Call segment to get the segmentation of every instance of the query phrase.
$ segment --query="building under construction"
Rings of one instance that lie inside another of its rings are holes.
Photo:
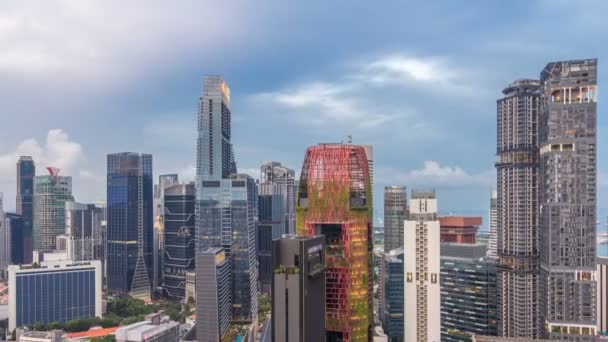
[[[372,211],[370,172],[368,158],[364,147],[350,144],[321,144],[307,149],[300,178],[296,218],[296,228],[299,235],[315,236],[322,234],[326,239],[326,293],[325,302],[327,341],[366,341],[370,339],[373,322],[372,297],[373,276],[372,271],[372,227],[371,223]]]

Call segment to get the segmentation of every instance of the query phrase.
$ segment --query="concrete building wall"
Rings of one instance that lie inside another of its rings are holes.
[[[404,237],[404,272],[405,276],[404,295],[405,308],[404,339],[407,342],[439,341],[441,337],[440,322],[440,224],[436,217],[437,209],[437,200],[434,192],[412,191],[409,219],[405,222]]]
[[[541,306],[542,322],[545,327],[544,335],[551,338],[592,339],[596,329],[596,237],[597,139],[596,135],[597,117],[597,59],[551,62],[541,72],[540,139],[540,182],[541,244],[540,248],[542,301]]]
[[[538,130],[539,82],[535,80],[516,80],[503,91],[504,97],[497,100],[497,160],[496,164],[497,174],[497,254],[499,259],[498,290],[498,335],[511,338],[538,338],[542,324],[539,315],[539,240],[538,189],[539,185]]]

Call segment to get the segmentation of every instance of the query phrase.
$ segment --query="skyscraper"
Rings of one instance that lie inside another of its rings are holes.
[[[123,296],[128,295],[146,300],[150,300],[153,271],[153,226],[153,195],[152,172],[152,155],[126,152],[107,155],[107,286],[109,291],[114,294]]]
[[[33,229],[34,250],[41,252],[49,252],[56,249],[56,237],[65,233],[65,221],[65,205],[67,201],[73,201],[72,190],[72,178],[68,176],[59,176],[60,169],[48,167],[49,175],[34,177],[34,204],[35,208],[34,212]]]
[[[498,281],[498,335],[505,337],[539,338],[541,323],[539,319],[539,237],[538,190],[539,184],[538,137],[538,123],[539,84],[538,80],[517,80],[503,90],[504,97],[497,100],[497,215],[498,227],[497,252],[499,260]]]
[[[404,257],[403,248],[398,248],[382,254],[381,275],[381,282],[380,287],[382,288],[381,297],[381,311],[380,313],[383,329],[388,338],[388,342],[403,342],[404,336]]]
[[[295,172],[278,162],[270,162],[261,166],[261,179],[258,185],[258,210],[259,222],[257,234],[260,287],[262,292],[270,293],[272,270],[272,260],[271,256],[272,248],[272,240],[280,238],[283,234],[287,234],[295,231]]]
[[[405,276],[404,307],[405,316],[404,331],[404,341],[411,342],[440,341],[441,336],[440,321],[440,226],[437,216],[437,200],[434,191],[425,191],[413,190],[411,197],[409,217],[405,224],[404,234],[408,238],[404,238],[404,272]]]
[[[197,188],[197,204],[200,208],[197,212],[198,236],[198,248],[222,247],[230,261],[231,277],[232,319],[238,321],[248,321],[255,322],[257,318],[258,270],[256,247],[256,231],[257,223],[256,218],[255,197],[257,196],[255,183],[252,178],[244,174],[233,174],[230,178],[213,181],[202,181],[201,187]],[[197,298],[200,292],[197,290]]]
[[[596,310],[595,306],[596,278],[596,169],[597,147],[596,129],[597,113],[597,59],[550,62],[541,73],[540,90],[540,180],[541,287],[543,294],[541,302],[542,325],[546,327],[545,335],[553,339],[592,339],[596,331]]]
[[[296,229],[299,235],[315,236],[324,234],[326,241],[326,290],[325,309],[327,341],[367,341],[370,336],[373,319],[372,302],[373,268],[372,255],[372,208],[369,164],[364,147],[350,144],[321,144],[307,149],[304,160],[299,185],[297,208]]]
[[[163,290],[168,296],[181,299],[185,299],[186,273],[195,270],[195,195],[195,187],[193,182],[188,184],[175,184],[164,189],[164,237],[165,245],[163,253],[164,276],[163,277]]]
[[[33,203],[34,189],[35,165],[31,156],[21,156],[17,164],[17,185],[16,208],[17,214],[21,215],[23,220],[23,240],[22,257],[24,263],[30,263],[32,260],[33,242]]]
[[[164,233],[165,225],[164,218],[165,214],[164,199],[165,190],[171,186],[179,183],[178,174],[165,174],[159,176],[159,183],[154,186],[154,214],[153,237],[153,289],[156,290],[163,282],[163,278],[164,245]]]
[[[491,193],[488,220],[488,225],[489,235],[487,253],[488,257],[498,257],[497,251],[498,229],[497,196],[497,191],[492,191]]]
[[[196,315],[197,319],[196,328],[197,341],[202,342],[214,342],[223,340],[224,335],[228,327],[231,315],[230,306],[231,306],[230,283],[230,263],[223,248],[218,247],[214,248],[205,248],[197,251],[196,295],[197,295]]]
[[[203,95],[200,99],[199,107],[197,159],[196,200],[197,253],[205,248],[222,247],[230,262],[231,274],[232,319],[236,321],[249,321],[257,325],[258,269],[256,248],[257,210],[257,194],[255,182],[251,177],[243,174],[236,174],[236,165],[230,139],[231,129],[230,90],[221,76],[205,76]],[[202,294],[196,289],[197,301]],[[200,265],[201,270],[209,265]]]
[[[231,173],[236,173],[236,165],[232,145],[230,141],[231,132],[230,90],[222,76],[205,76],[204,82],[203,95],[199,101],[198,130],[197,153],[197,177],[209,179],[213,178],[217,179],[229,177]]]
[[[384,252],[387,253],[394,249],[403,247],[403,235],[404,223],[407,218],[407,192],[405,186],[386,186],[384,190]]]
[[[290,235],[283,238],[274,240],[273,247],[272,311],[273,315],[272,328],[272,341],[279,342],[290,342],[325,341],[325,322],[324,307],[326,279],[325,274],[325,238],[321,236],[311,237]]]

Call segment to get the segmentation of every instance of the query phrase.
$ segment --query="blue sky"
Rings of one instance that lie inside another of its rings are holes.
[[[599,57],[598,153],[600,214],[604,212],[608,185],[605,145],[608,122],[605,118],[603,84],[608,77],[602,62],[608,51],[607,1],[526,1],[421,2],[319,1],[181,1],[176,4],[158,1],[133,2],[109,1],[3,2],[0,6],[0,89],[2,124],[0,128],[0,189],[5,195],[5,208],[14,209],[15,163],[20,154],[34,154],[39,166],[55,165],[74,177],[74,194],[80,202],[105,198],[105,154],[124,150],[153,153],[155,173],[179,172],[184,179],[192,179],[195,154],[197,102],[204,74],[223,74],[232,91],[233,135],[238,168],[256,176],[263,161],[278,160],[299,171],[306,147],[320,142],[345,142],[350,133],[355,143],[374,145],[376,217],[381,217],[382,188],[389,184],[436,188],[442,213],[485,214],[495,179],[496,100],[505,86],[516,78],[537,78],[547,61]]]

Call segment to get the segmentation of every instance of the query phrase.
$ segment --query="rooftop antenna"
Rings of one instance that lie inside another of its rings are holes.
[[[352,136],[350,133],[348,136],[348,144],[352,144]]]

